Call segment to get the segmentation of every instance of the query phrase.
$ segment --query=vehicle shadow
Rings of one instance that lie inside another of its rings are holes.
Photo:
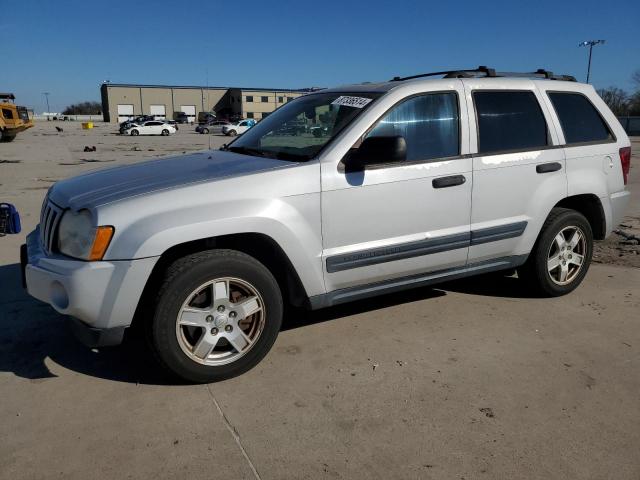
[[[182,383],[164,372],[155,362],[148,348],[138,332],[132,331],[122,346],[97,349],[90,349],[81,344],[73,337],[65,316],[56,313],[50,306],[28,296],[21,286],[19,263],[0,267],[0,372],[8,372],[34,382],[57,378],[56,372],[62,368],[93,377],[114,381],[154,385],[178,385]],[[463,281],[451,282],[440,286],[436,289],[427,287],[377,297],[316,311],[293,308],[286,311],[282,329],[284,331],[335,320],[339,318],[446,295],[450,291],[481,295],[510,296],[523,296],[523,290],[508,277],[493,282]]]

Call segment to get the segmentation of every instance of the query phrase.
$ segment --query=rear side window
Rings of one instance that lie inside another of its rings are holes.
[[[567,144],[590,142],[607,141],[612,139],[613,137],[608,127],[597,110],[587,98],[581,94],[575,93],[569,93],[549,92],[548,95],[558,116],[565,138]]]
[[[459,114],[457,94],[448,92],[427,94],[411,98],[392,108],[378,123],[367,136],[393,136],[400,135],[405,138],[407,146],[407,161],[417,161],[450,157],[459,155]]]
[[[529,150],[548,145],[548,132],[546,122],[539,104],[533,92],[527,91],[474,91],[473,95],[478,121],[478,145],[479,153],[497,153],[505,151]]]

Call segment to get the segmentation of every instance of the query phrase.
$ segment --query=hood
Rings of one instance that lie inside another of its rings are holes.
[[[295,163],[274,159],[248,156],[224,151],[207,151],[187,155],[151,160],[127,166],[116,167],[88,173],[57,182],[51,188],[48,195],[51,201],[64,208],[69,207],[73,209],[93,208],[127,198],[166,189],[176,188],[190,184],[217,180],[230,177],[234,177],[294,166]]]

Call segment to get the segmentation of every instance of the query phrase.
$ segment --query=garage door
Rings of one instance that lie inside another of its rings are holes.
[[[187,114],[190,123],[191,123],[195,122],[196,114],[196,109],[195,105],[181,105],[180,110],[186,114]]]
[[[133,105],[125,104],[118,104],[117,107],[118,118],[118,122],[122,122],[133,118],[134,114],[134,109]]]
[[[166,119],[166,114],[165,105],[150,105],[150,115],[156,116],[154,118],[158,120],[162,120]]]

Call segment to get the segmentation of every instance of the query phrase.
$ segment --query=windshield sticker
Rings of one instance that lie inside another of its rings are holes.
[[[358,108],[362,108],[373,100],[369,98],[350,96],[341,96],[332,102],[332,105],[338,105],[351,107]]]

